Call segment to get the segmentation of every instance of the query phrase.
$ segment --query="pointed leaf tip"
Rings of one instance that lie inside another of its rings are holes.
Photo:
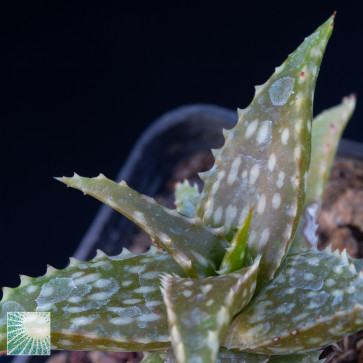
[[[227,248],[226,253],[223,259],[220,267],[219,274],[224,274],[236,271],[242,268],[244,264],[244,260],[249,228],[251,221],[252,213],[253,209],[251,208],[248,213],[241,227],[236,233],[233,238],[229,247]]]
[[[253,265],[230,274],[205,278],[190,279],[175,277],[168,275],[162,277],[162,292],[167,310],[170,334],[174,351],[178,362],[198,361],[203,362],[215,362],[220,344],[229,323],[235,314],[242,310],[250,301],[254,293],[260,259],[258,257]]]
[[[316,231],[318,227],[317,221],[320,213],[324,194],[338,146],[343,132],[354,111],[356,103],[356,96],[354,94],[344,97],[341,104],[324,111],[314,118],[312,128],[312,140],[311,142],[312,150],[304,208],[295,237],[290,249],[290,253],[307,250],[317,243],[317,238]]]
[[[203,222],[212,227],[223,227],[228,240],[232,240],[236,230],[241,226],[248,210],[253,207],[253,223],[250,227],[245,258],[246,265],[250,264],[258,254],[262,254],[258,289],[269,282],[288,249],[296,230],[303,206],[307,172],[309,167],[312,111],[312,106],[315,84],[324,51],[332,30],[330,24],[334,21],[330,18],[302,43],[275,72],[266,83],[256,88],[256,94],[249,107],[239,112],[239,119],[236,127],[228,131],[224,147],[214,152],[215,165],[209,172],[203,175],[204,189],[197,207],[196,215],[202,218]]]
[[[124,215],[142,228],[174,258],[191,277],[214,275],[223,257],[228,243],[222,235],[215,230],[204,225],[199,218],[189,218],[156,202],[154,199],[138,193],[124,182],[116,183],[101,175],[95,178],[74,177],[70,178],[63,178],[61,181],[92,196],[108,205]]]
[[[230,326],[225,341],[226,347],[239,349],[257,353],[270,354],[290,354],[296,352],[304,352],[323,347],[363,328],[363,277],[355,271],[349,263],[346,253],[337,251],[333,253],[328,249],[319,252],[315,247],[307,252],[287,256],[275,277],[247,308],[240,313],[233,321]]]
[[[0,305],[0,350],[6,349],[6,313],[17,311],[44,311],[51,312],[51,349],[117,351],[139,351],[170,347],[165,307],[159,287],[159,275],[168,272],[187,277],[179,265],[165,252],[152,249],[142,255],[134,255],[126,250],[115,256],[108,256],[99,251],[93,260],[85,262],[72,259],[69,266],[62,270],[48,268],[45,275],[37,278],[22,276],[20,285],[16,288],[5,289]]]

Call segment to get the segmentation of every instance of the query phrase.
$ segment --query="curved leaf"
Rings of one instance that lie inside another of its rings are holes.
[[[345,127],[355,109],[356,99],[355,94],[344,98],[341,104],[323,112],[316,117],[313,121],[312,132],[312,150],[308,182],[303,212],[299,224],[297,232],[289,252],[305,251],[317,242],[316,231],[318,227],[317,223],[317,219],[320,214],[324,193],[338,145]]]
[[[246,258],[247,266],[258,254],[262,254],[258,285],[258,289],[267,283],[273,276],[288,248],[296,230],[303,205],[310,155],[312,104],[315,84],[323,53],[332,30],[333,16],[299,46],[276,71],[264,85],[256,87],[256,94],[249,107],[239,111],[239,119],[236,127],[225,132],[225,144],[220,150],[213,150],[215,164],[211,170],[200,175],[205,184],[196,214],[210,227],[223,227],[228,240],[232,239],[234,232],[243,222],[250,208],[254,210],[253,221],[248,239]]]
[[[258,257],[253,265],[233,273],[205,278],[193,279],[188,279],[166,275],[162,281],[162,290],[168,316],[170,334],[174,352],[178,363],[197,361],[204,362],[215,362],[221,341],[233,316],[244,308],[252,298],[255,289],[260,258]]]
[[[166,252],[162,252],[153,247],[144,255],[134,255],[125,249],[119,256],[109,257],[100,251],[92,261],[84,262],[73,259],[67,268],[60,270],[49,267],[45,275],[37,278],[22,276],[20,286],[14,289],[4,288],[2,301],[0,303],[0,350],[6,350],[6,312],[17,311],[51,311],[51,339],[52,349],[114,351],[139,351],[170,347],[166,313],[159,285],[160,274],[171,273],[186,276],[183,270]]]
[[[204,225],[199,218],[188,218],[158,203],[154,199],[138,193],[126,185],[124,181],[119,184],[108,179],[101,174],[95,178],[84,178],[75,174],[72,178],[58,178],[58,180],[98,199],[129,218],[143,229],[168,252],[185,271],[190,277],[209,276],[215,273],[224,255],[228,243],[224,238],[221,233]]]
[[[310,251],[288,256],[279,270],[276,277],[256,298],[248,307],[233,320],[225,338],[224,345],[228,348],[266,354],[288,354],[296,352],[303,352],[323,347],[363,328],[363,272],[357,273],[353,264],[349,262],[345,251],[340,255],[338,251],[332,252],[328,249],[321,252],[314,247]]]

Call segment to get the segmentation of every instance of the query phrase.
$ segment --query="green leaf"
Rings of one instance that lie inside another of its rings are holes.
[[[200,196],[199,190],[197,185],[191,185],[188,180],[184,180],[184,182],[178,182],[175,187],[175,204],[179,213],[191,218],[195,216],[195,205]]]
[[[345,251],[340,255],[337,249],[333,254],[329,248],[321,252],[314,247],[307,252],[287,256],[276,276],[248,307],[233,320],[228,331],[223,345],[229,348],[264,354],[290,354],[296,352],[304,352],[326,346],[340,339],[349,334],[363,329],[363,272],[357,273],[353,264],[349,262]]]
[[[223,258],[228,243],[219,231],[205,226],[199,218],[188,218],[158,203],[154,199],[138,193],[126,185],[124,181],[118,184],[108,179],[101,174],[95,178],[84,178],[75,174],[72,178],[59,178],[57,179],[98,199],[129,218],[143,229],[170,254],[190,277],[202,277],[214,274]]]
[[[363,269],[363,259],[359,259],[351,258],[349,255],[348,258],[351,261],[349,262],[353,262],[353,264],[354,264],[357,271],[362,271]]]
[[[60,271],[49,266],[46,275],[36,278],[22,276],[20,286],[14,289],[4,288],[2,301],[0,303],[0,351],[6,349],[6,312],[17,311],[51,311],[51,339],[52,349],[114,351],[140,351],[170,347],[166,312],[160,289],[160,274],[171,273],[186,276],[183,270],[166,252],[162,252],[153,247],[144,255],[134,255],[125,249],[119,256],[109,257],[99,251],[96,257],[88,263],[71,259],[70,266]]]
[[[146,353],[144,357],[140,363],[164,363],[164,360],[162,359],[162,355],[163,357],[165,353],[163,352],[156,352],[154,353]]]
[[[317,242],[316,231],[318,227],[317,223],[317,219],[320,213],[326,185],[341,136],[347,123],[351,117],[355,108],[356,100],[355,94],[344,98],[341,104],[323,112],[313,120],[312,135],[312,150],[309,175],[304,207],[296,235],[290,249],[291,254],[298,251],[305,251]]]
[[[210,227],[223,227],[228,240],[232,239],[235,229],[239,227],[245,219],[251,207],[254,211],[253,220],[247,243],[246,263],[250,264],[255,256],[262,254],[258,285],[258,289],[267,283],[273,276],[288,248],[296,230],[302,209],[309,165],[310,153],[312,106],[315,83],[325,47],[332,31],[333,17],[331,17],[299,46],[276,71],[264,85],[256,87],[256,94],[250,106],[243,110],[239,110],[239,119],[236,127],[224,132],[225,144],[220,150],[213,150],[215,164],[212,169],[200,175],[205,184],[196,214]]]
[[[244,260],[246,246],[248,234],[252,213],[252,209],[251,209],[241,227],[234,236],[231,242],[231,245],[227,249],[220,268],[218,272],[219,274],[223,274],[236,271],[242,268]]]
[[[249,353],[234,351],[223,348],[220,348],[218,355],[217,362],[218,363],[262,363],[269,362],[269,360],[270,356],[266,355],[253,354]]]
[[[251,299],[255,289],[258,269],[260,258],[258,257],[252,266],[243,269],[231,274],[195,279],[189,279],[167,275],[162,278],[162,290],[168,316],[170,334],[174,352],[179,363],[195,361],[206,362],[215,362],[220,344],[230,321],[234,315],[243,309]]]

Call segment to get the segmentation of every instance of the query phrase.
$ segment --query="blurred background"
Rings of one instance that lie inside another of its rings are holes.
[[[225,2],[198,6],[195,2],[172,3],[169,7],[157,6],[150,2],[146,6],[140,3],[128,4],[118,1],[101,2],[91,6],[77,2],[35,1],[2,2],[0,14],[0,66],[1,186],[0,286],[18,286],[18,273],[34,276],[44,274],[47,262],[57,268],[65,267],[100,206],[99,202],[55,181],[52,176],[71,176],[74,171],[85,176],[96,176],[100,172],[111,178],[115,177],[137,139],[152,121],[167,111],[182,105],[197,103],[215,104],[233,109],[246,107],[253,98],[254,85],[264,83],[273,72],[298,45],[337,9],[336,25],[322,65],[315,95],[314,114],[340,102],[343,96],[356,92],[358,99],[357,110],[343,137],[362,142],[363,96],[362,74],[363,54],[363,26],[360,9],[348,2],[329,1],[329,5],[286,2],[277,2],[230,5]]]

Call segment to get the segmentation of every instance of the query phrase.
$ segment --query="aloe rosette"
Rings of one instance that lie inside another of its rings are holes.
[[[120,255],[108,256],[99,251],[93,260],[86,262],[71,259],[69,266],[61,271],[50,267],[45,275],[37,278],[22,276],[20,286],[12,289],[4,288],[0,308],[0,350],[6,350],[6,313],[16,311],[51,311],[51,343],[53,349],[124,351],[154,351],[145,355],[144,362],[316,362],[319,356],[318,349],[363,328],[363,299],[361,261],[352,259],[346,252],[318,251],[316,247],[316,227],[326,183],[341,134],[355,107],[355,96],[344,98],[341,105],[324,112],[312,121],[312,108],[315,84],[323,54],[333,27],[333,15],[300,45],[274,73],[266,83],[257,87],[252,103],[245,110],[238,110],[238,123],[232,130],[224,130],[225,144],[221,149],[212,151],[215,158],[214,167],[200,175],[205,185],[201,193],[186,181],[176,186],[176,210],[170,209],[128,187],[124,181],[116,183],[101,175],[95,178],[86,178],[76,175],[58,180],[100,200],[126,216],[146,231],[164,251],[152,247],[146,254],[135,255],[124,249]]]

